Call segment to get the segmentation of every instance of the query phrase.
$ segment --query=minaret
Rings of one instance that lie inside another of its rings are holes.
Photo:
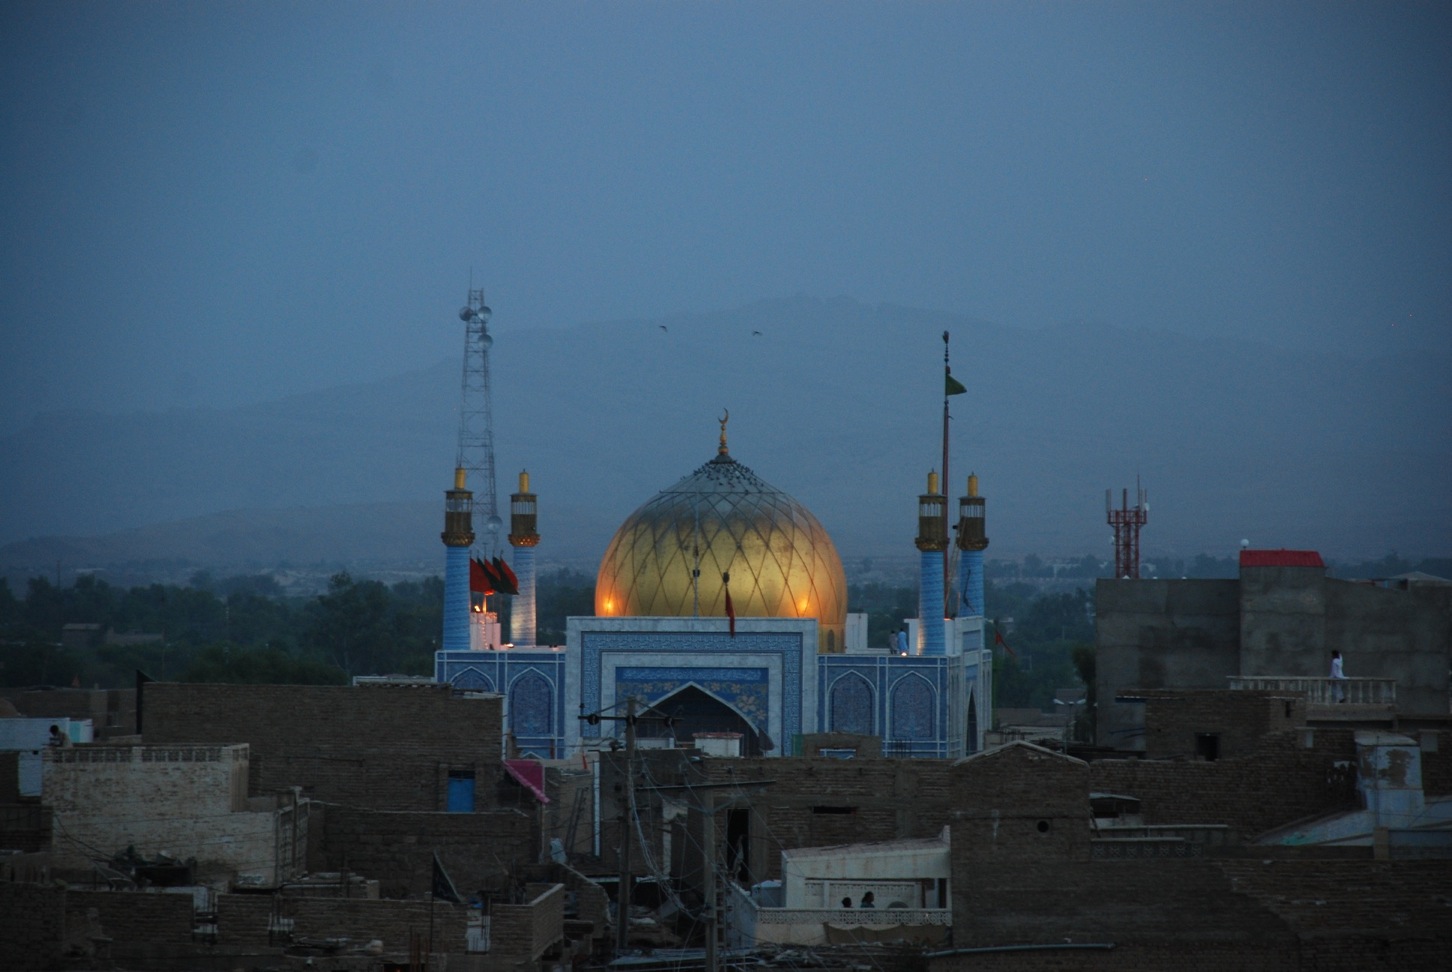
[[[985,500],[978,494],[978,477],[971,473],[967,481],[967,495],[960,498],[957,544],[960,552],[958,586],[964,616],[981,616],[985,613],[984,596],[983,552],[989,544],[985,531]]]
[[[518,593],[512,598],[510,625],[511,642],[516,646],[531,646],[535,644],[537,620],[535,550],[540,538],[537,532],[537,498],[529,489],[529,473],[522,470],[519,476],[519,491],[511,495],[511,529],[507,539],[513,549],[514,568],[518,584]]]
[[[927,493],[919,496],[919,532],[915,542],[920,552],[920,566],[919,621],[917,653],[921,655],[945,655],[943,553],[947,549],[945,496],[939,491],[938,476],[935,471],[928,474]]]
[[[470,650],[470,548],[475,539],[472,524],[473,493],[465,487],[466,471],[462,466],[455,469],[454,488],[446,492],[445,523],[441,538],[446,546],[446,563],[442,647],[443,651]]]

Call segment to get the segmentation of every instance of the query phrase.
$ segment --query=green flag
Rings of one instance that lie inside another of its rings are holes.
[[[949,396],[967,393],[966,387],[952,376],[950,369],[945,364],[945,396]]]

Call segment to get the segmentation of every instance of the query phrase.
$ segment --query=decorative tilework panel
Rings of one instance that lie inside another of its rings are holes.
[[[935,738],[935,695],[928,681],[914,673],[898,680],[891,690],[891,737],[895,739],[912,740],[929,740]]]
[[[463,670],[454,675],[450,681],[456,689],[467,691],[494,692],[494,686],[493,681],[475,668],[470,667]]]
[[[740,632],[735,638],[726,633],[666,631],[612,631],[586,630],[581,633],[581,702],[591,711],[602,706],[601,677],[604,654],[679,652],[681,657],[708,663],[712,654],[752,654],[775,655],[781,659],[782,671],[781,725],[785,734],[802,732],[802,654],[805,648],[802,635],[794,631],[775,633]],[[600,726],[584,726],[581,730],[584,736],[600,736]],[[691,671],[691,666],[681,665],[682,670]]]
[[[833,685],[830,692],[829,719],[829,731],[865,735],[873,734],[874,725],[873,714],[873,692],[866,679],[854,672],[840,677]]]
[[[765,669],[671,668],[616,668],[616,698],[623,698],[633,695],[647,700],[653,704],[692,683],[730,705],[752,724],[763,729],[768,725],[770,697],[769,672]]]
[[[511,687],[510,696],[511,726],[516,735],[549,735],[552,729],[552,692],[548,680],[532,672],[519,677]]]

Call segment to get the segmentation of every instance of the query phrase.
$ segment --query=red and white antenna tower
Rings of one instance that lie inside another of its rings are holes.
[[[1147,494],[1137,480],[1137,500],[1134,507],[1128,505],[1128,489],[1123,490],[1121,508],[1115,509],[1112,505],[1112,490],[1106,490],[1107,521],[1113,529],[1113,541],[1115,549],[1115,564],[1114,577],[1118,579],[1140,579],[1140,530],[1147,521],[1148,509]]]

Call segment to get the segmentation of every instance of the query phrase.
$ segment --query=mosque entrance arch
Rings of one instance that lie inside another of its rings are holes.
[[[741,734],[741,756],[761,756],[763,752],[762,740],[765,731],[755,726],[734,707],[694,684],[689,684],[650,704],[654,713],[672,718],[675,724],[669,728],[652,720],[643,720],[637,730],[639,736],[674,735],[679,745],[690,746],[696,733],[732,732]]]

